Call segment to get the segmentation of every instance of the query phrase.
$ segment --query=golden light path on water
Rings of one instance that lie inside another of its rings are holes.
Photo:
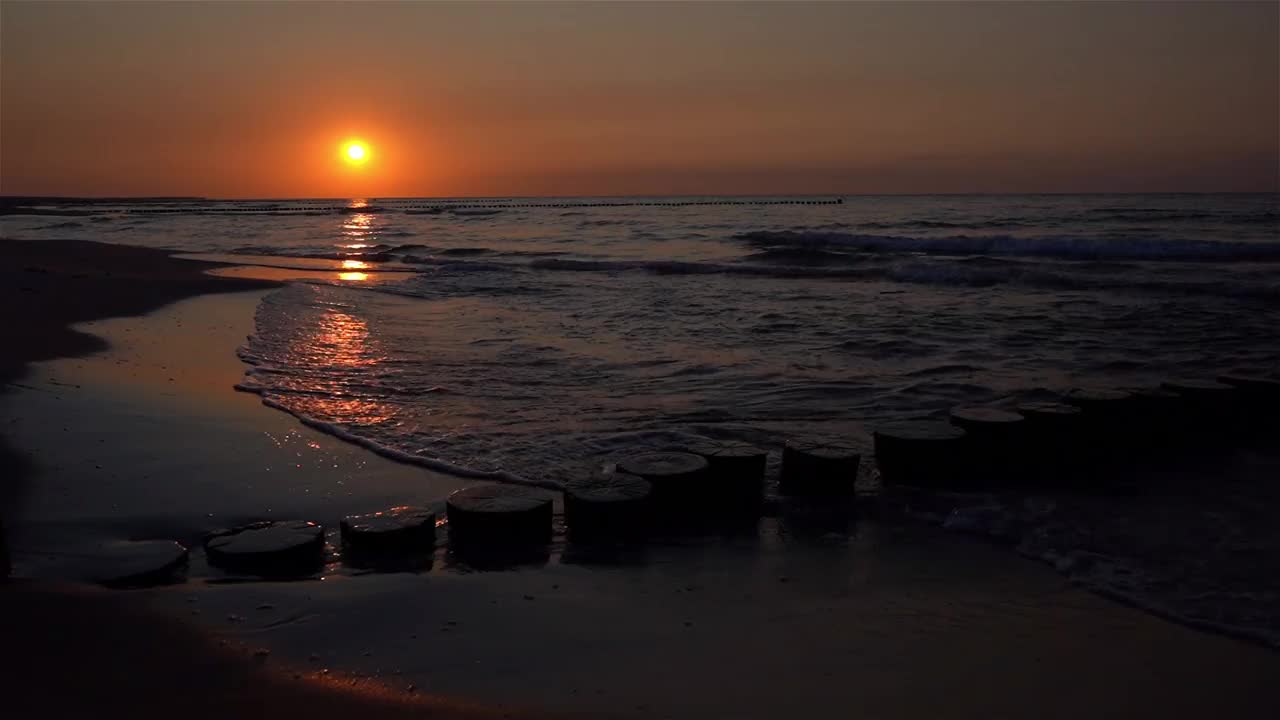
[[[361,374],[373,374],[384,359],[376,341],[371,340],[369,327],[363,319],[336,307],[327,307],[308,331],[298,334],[291,352],[301,357],[312,357],[311,366],[324,369],[308,379],[312,394],[303,402],[310,407],[305,412],[315,417],[338,420],[348,425],[373,425],[393,420],[395,411],[390,405],[364,398],[359,387],[351,387],[339,378],[350,377],[351,370],[359,370]],[[349,273],[356,276],[364,273]]]
[[[373,243],[369,242],[374,233],[373,226],[374,216],[370,213],[355,213],[345,217],[341,227],[342,241],[338,243],[339,249],[347,251],[359,251],[372,247]],[[360,271],[370,270],[371,264],[365,261],[353,259],[341,260],[342,271],[338,276],[340,281],[357,283],[369,280],[369,273]],[[349,208],[354,209],[368,207],[368,200],[359,199],[350,201]]]
[[[305,401],[310,407],[306,412],[316,417],[335,419],[350,425],[371,425],[390,421],[395,418],[394,407],[364,398],[358,388],[344,386],[335,379],[348,375],[353,368],[372,375],[384,358],[375,340],[371,340],[369,328],[365,320],[338,307],[325,307],[311,327],[296,337],[291,352],[302,357],[309,356],[319,361],[318,366],[328,368],[331,372],[321,373],[310,379],[314,394]],[[340,239],[337,244],[340,249],[358,251],[372,246],[375,235],[373,214],[357,212],[344,217],[340,230]],[[363,283],[369,281],[374,263],[357,259],[342,259],[337,277],[340,282]],[[349,205],[352,209],[367,207],[366,200],[353,200]]]

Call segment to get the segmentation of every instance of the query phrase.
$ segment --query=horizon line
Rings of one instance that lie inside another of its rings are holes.
[[[470,201],[477,200],[554,199],[681,198],[830,198],[877,197],[1067,196],[1201,195],[1280,195],[1280,190],[1232,191],[1188,191],[1103,191],[953,192],[813,193],[735,193],[609,194],[592,195],[574,194],[525,195],[515,194],[493,195],[381,195],[261,197],[254,196],[154,195],[64,195],[0,194],[0,201],[89,201],[98,202],[121,201],[200,201],[223,202],[266,202],[411,200]]]

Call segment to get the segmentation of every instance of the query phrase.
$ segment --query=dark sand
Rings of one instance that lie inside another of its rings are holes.
[[[256,394],[230,391],[246,370],[233,351],[253,328],[253,313],[265,291],[194,297],[182,300],[140,318],[114,318],[76,326],[110,340],[110,349],[90,357],[39,363],[10,394],[0,413],[12,442],[41,459],[23,503],[27,522],[14,528],[17,565],[24,576],[61,578],[78,577],[71,565],[53,566],[43,554],[92,541],[160,538],[196,544],[206,531],[260,520],[309,518],[335,530],[343,515],[380,510],[398,504],[434,505],[469,481],[389,460],[300,424],[289,415],[264,407]]]
[[[5,339],[0,345],[0,383],[7,385],[20,378],[29,363],[52,358],[86,355],[106,347],[100,338],[70,328],[70,324],[101,318],[140,314],[181,298],[207,293],[232,292],[269,287],[276,283],[251,278],[214,278],[204,273],[212,265],[172,258],[165,251],[79,241],[25,242],[0,238],[0,325],[5,328]],[[16,502],[28,461],[8,446],[0,434],[0,519],[7,515]]]
[[[252,278],[217,278],[204,272],[215,265],[170,257],[170,253],[160,250],[78,241],[52,241],[28,242],[0,239],[0,321],[6,329],[6,342],[0,345],[0,379],[7,383],[20,376],[26,364],[46,359],[88,354],[106,347],[100,338],[68,328],[71,323],[144,313],[181,298],[202,294],[234,292],[275,286],[274,282]]]
[[[995,547],[928,528],[863,523],[848,534],[799,532],[784,521],[768,520],[757,537],[656,544],[622,562],[600,562],[558,542],[544,561],[503,572],[458,572],[445,548],[426,574],[360,575],[332,566],[321,581],[217,584],[203,575],[198,555],[186,585],[116,593],[18,585],[0,593],[5,618],[23,618],[10,654],[24,665],[0,681],[18,716],[102,712],[227,718],[293,711],[318,716],[485,715],[460,697],[494,708],[537,708],[592,717],[664,718],[1271,717],[1280,700],[1280,655],[1259,647],[1181,627],[1079,590],[1047,568]],[[254,486],[243,495],[283,503],[275,512],[307,512],[327,521],[341,512],[364,512],[381,492],[418,503],[447,493],[449,479],[391,463],[298,426],[290,417],[261,407],[256,397],[227,391],[242,371],[231,349],[251,327],[256,293],[188,299],[142,318],[95,323],[113,349],[86,359],[44,363],[9,398],[2,417],[20,416],[14,431],[44,471],[33,490],[33,543],[73,528],[143,527],[161,506],[184,527],[246,477]],[[296,433],[284,449],[252,444],[250,436]],[[263,484],[298,452],[301,466],[272,488]],[[183,483],[159,483],[131,471],[143,466]],[[166,484],[188,493],[190,507],[175,507]],[[247,510],[228,497],[218,517]],[[335,490],[355,480],[364,485],[352,494]]]
[[[5,619],[3,645],[6,661],[0,681],[0,709],[9,718],[204,718],[223,720],[264,717],[349,718],[501,718],[513,715],[429,696],[426,692],[389,691],[385,686],[312,671],[296,672],[168,614],[143,606],[130,593],[101,591],[90,588],[15,581],[0,592],[0,616]]]
[[[134,593],[111,593],[86,587],[17,580],[0,585],[0,617],[5,619],[0,641],[6,660],[0,679],[0,707],[6,717],[126,717],[243,718],[296,713],[315,718],[386,717],[485,718],[511,715],[415,692],[390,692],[381,684],[351,682],[335,676],[285,671],[199,627],[139,602]],[[183,298],[212,293],[233,293],[275,287],[278,282],[250,277],[214,277],[205,273],[217,265],[169,257],[164,251],[86,242],[23,242],[0,239],[0,320],[8,332],[0,348],[0,376],[6,391],[25,388],[20,382],[32,363],[53,358],[85,356],[108,348],[103,339],[71,328],[72,323],[145,313]],[[16,526],[24,487],[56,457],[56,451],[28,457],[11,449],[0,434],[0,518]],[[233,396],[229,384],[223,384],[223,394]]]

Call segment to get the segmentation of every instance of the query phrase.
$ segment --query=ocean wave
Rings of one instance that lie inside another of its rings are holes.
[[[459,217],[467,217],[484,218],[502,213],[504,209],[490,208],[471,208],[431,207],[429,208],[407,208],[402,211],[409,215],[443,215],[447,213]]]
[[[1228,224],[1273,224],[1280,223],[1280,212],[1272,211],[1243,212],[1221,211],[1193,211],[1159,208],[1117,207],[1090,208],[1088,214],[1099,216],[1098,220],[1125,222],[1175,222],[1208,220]]]
[[[766,265],[661,260],[657,261],[602,261],[553,258],[530,262],[530,268],[558,271],[593,272],[646,272],[659,275],[713,275],[717,274],[777,278],[805,278],[862,281],[886,281],[914,284],[982,288],[1008,284],[1026,287],[1065,290],[1129,291],[1191,295],[1220,296],[1275,301],[1280,299],[1280,283],[1272,281],[1140,279],[1129,277],[1101,276],[1048,270],[1038,266],[1019,263],[992,266],[968,265],[952,261],[911,261],[853,267]]]
[[[1179,488],[1179,492],[1153,492],[1132,503],[1115,503],[1104,499],[1052,495],[1017,498],[987,495],[950,495],[942,498],[942,504],[955,506],[943,516],[925,515],[949,530],[983,537],[1014,547],[1018,553],[1050,565],[1081,588],[1186,625],[1280,648],[1280,588],[1269,575],[1255,572],[1275,559],[1280,549],[1268,518],[1276,500],[1274,491],[1232,478],[1225,488],[1208,492]],[[1179,486],[1184,480],[1176,477],[1165,480]],[[1178,533],[1171,535],[1168,528],[1178,527]]]
[[[489,254],[493,252],[490,248],[482,247],[455,247],[451,248],[446,248],[439,251],[441,255],[456,256],[472,256]]]
[[[1072,237],[1018,237],[1003,235],[960,235],[941,237],[922,237],[783,230],[779,231],[753,231],[733,236],[751,246],[767,250],[786,248],[830,249],[871,253],[916,253],[958,255],[1007,255],[1080,260],[1215,261],[1280,261],[1280,243],[1260,243],[1217,241],[1196,241],[1138,237],[1118,238]]]
[[[1032,228],[1043,228],[1071,224],[1139,223],[1148,224],[1173,223],[1211,223],[1231,225],[1280,224],[1280,213],[1272,212],[1239,213],[1198,211],[1187,211],[1127,208],[1115,210],[1091,209],[1085,217],[1077,215],[1038,215],[1022,217],[1003,217],[957,221],[950,220],[910,219],[891,221],[870,221],[859,223],[858,227],[867,230],[932,230],[939,229],[968,230]],[[805,230],[823,229],[819,226],[809,226]]]
[[[960,222],[925,220],[909,220],[897,222],[891,222],[873,221],[862,223],[858,227],[869,229],[972,229],[995,228],[1017,228],[1031,226],[1025,219],[994,219],[984,221]],[[1039,224],[1044,225],[1043,219],[1036,219]]]
[[[534,260],[527,265],[533,269],[557,271],[618,273],[617,272],[643,272],[659,275],[728,275],[782,278],[841,278],[856,279],[877,277],[877,271],[843,267],[830,267],[780,264],[774,265],[741,263],[667,260],[587,260],[552,257]]]
[[[817,247],[781,247],[764,250],[745,257],[747,261],[758,262],[816,264],[844,264],[858,260],[858,256]]]
[[[403,244],[400,244],[386,248],[388,251],[395,252],[403,252],[413,250],[431,250],[430,246],[417,243],[407,243]]]
[[[554,481],[527,478],[507,471],[496,470],[486,471],[452,463],[444,460],[411,453],[391,447],[350,431],[340,424],[319,420],[296,411],[286,403],[275,398],[273,394],[254,382],[245,382],[236,385],[234,389],[258,395],[265,406],[285,412],[299,420],[303,424],[347,442],[363,447],[377,454],[402,463],[418,466],[464,478],[488,480],[537,487],[556,491],[563,490],[563,485]]]
[[[89,210],[61,209],[52,208],[20,207],[6,206],[0,203],[0,215],[16,217],[83,217],[97,214],[97,211]]]
[[[608,272],[622,272],[635,270],[649,272],[656,274],[714,274],[732,272],[732,266],[722,264],[671,260],[584,260],[561,258],[536,259],[530,263],[530,267],[537,269],[567,271]]]
[[[321,252],[248,245],[232,249],[230,253],[335,260],[356,258],[371,262],[392,262],[453,273],[516,273],[526,270],[557,272],[642,273],[663,276],[707,276],[718,275],[772,279],[801,279],[882,282],[940,286],[982,288],[1006,285],[1048,290],[1141,292],[1189,296],[1215,296],[1280,302],[1280,281],[1263,272],[1214,279],[1142,276],[1120,261],[1097,261],[1086,264],[1058,265],[998,257],[942,258],[922,254],[899,256],[850,252],[847,245],[800,244],[770,248],[735,261],[645,260],[589,259],[564,257],[565,253],[540,251],[501,251],[481,246],[433,247],[420,245],[376,246],[356,252]],[[404,253],[405,249],[428,250],[431,254]]]
[[[407,254],[399,257],[401,263],[434,267],[444,267],[462,272],[514,272],[518,267],[509,263],[474,261],[458,258],[434,256],[423,256]]]
[[[294,248],[285,248],[257,245],[243,245],[228,249],[226,253],[230,255],[245,255],[286,259],[343,261],[348,260],[358,260],[368,262],[388,262],[397,260],[399,256],[393,253],[391,247],[384,245],[372,245],[365,248],[323,251]]]

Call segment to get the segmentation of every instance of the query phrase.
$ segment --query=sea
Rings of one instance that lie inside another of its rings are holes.
[[[331,271],[270,292],[257,309],[255,332],[238,351],[247,368],[239,388],[334,435],[394,457],[452,473],[553,487],[620,454],[730,438],[774,448],[791,438],[836,440],[869,448],[868,429],[888,420],[945,416],[950,407],[1052,399],[1073,387],[1152,387],[1169,378],[1210,378],[1225,372],[1274,375],[1280,370],[1280,194],[1118,194],[744,197],[397,198],[221,201],[198,199],[51,201],[0,218],[0,235],[17,239],[82,239],[164,248],[190,256],[242,264]],[[1131,504],[1056,497],[1001,511],[1028,527],[1022,541],[1051,521],[1117,529],[1115,542],[1060,540],[1025,550],[1145,604],[1276,643],[1280,636],[1280,582],[1232,568],[1233,583],[1213,574],[1169,580],[1144,553],[1169,526],[1135,539],[1117,530],[1142,525]],[[1203,497],[1160,507],[1195,526]],[[1270,490],[1231,505],[1246,515],[1278,499]],[[1246,533],[1266,557],[1280,557],[1280,538]],[[1185,552],[1197,553],[1222,536],[1206,531]]]

